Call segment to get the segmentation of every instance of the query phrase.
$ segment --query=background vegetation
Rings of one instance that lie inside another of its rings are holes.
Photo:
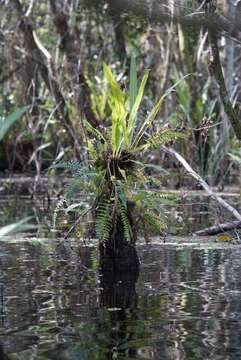
[[[238,171],[234,164],[240,159],[239,137],[240,77],[240,34],[239,5],[230,0],[217,1],[140,1],[95,0],[31,1],[5,0],[1,6],[0,51],[0,170],[5,174],[18,173],[30,173],[39,175],[52,164],[60,160],[76,160],[85,161],[87,156],[85,119],[94,128],[103,130],[109,123],[112,114],[106,103],[103,81],[103,62],[109,65],[124,91],[128,88],[130,60],[131,56],[136,56],[140,81],[146,69],[151,69],[138,119],[140,125],[166,90],[185,77],[166,98],[153,125],[153,131],[167,127],[177,131],[190,130],[190,138],[175,145],[178,150],[209,184],[222,186],[227,183],[238,184]],[[156,169],[163,169],[163,184],[177,188],[188,184],[182,171],[173,160],[158,147],[150,156],[147,150],[143,156],[153,165],[151,173],[155,174]],[[219,72],[223,69],[225,84]],[[189,185],[195,188],[196,184]]]

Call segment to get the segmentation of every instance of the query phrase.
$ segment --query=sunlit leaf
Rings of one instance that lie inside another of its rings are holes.
[[[28,107],[26,106],[19,108],[9,115],[2,121],[0,121],[0,141],[2,141],[9,129],[14,125],[16,121],[20,119],[23,114],[27,111]]]
[[[127,132],[128,136],[128,145],[130,145],[132,140],[133,135],[135,128],[136,119],[138,110],[140,106],[140,104],[142,100],[146,84],[149,74],[149,70],[146,70],[143,77],[137,94],[136,99],[133,105],[129,116]]]
[[[137,76],[136,61],[134,55],[132,55],[131,58],[130,75],[130,110],[132,109],[136,99],[137,95]]]

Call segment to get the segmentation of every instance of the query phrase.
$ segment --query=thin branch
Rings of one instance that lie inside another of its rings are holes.
[[[195,234],[200,236],[211,235],[216,235],[223,232],[232,230],[239,229],[241,228],[241,221],[232,221],[234,222],[230,222],[219,224],[197,231]]]
[[[61,92],[59,84],[52,74],[49,64],[46,67],[42,54],[42,52],[39,48],[39,44],[36,43],[34,35],[34,30],[29,18],[27,18],[24,14],[21,3],[17,0],[11,0],[16,10],[20,22],[19,27],[23,34],[24,38],[24,45],[26,49],[27,56],[31,57],[39,66],[39,70],[42,78],[49,91],[53,96],[57,106],[57,113],[67,131],[70,135],[73,140],[75,140],[74,130],[72,128],[67,107],[65,101],[64,97]]]
[[[231,213],[238,221],[241,221],[241,214],[233,207],[229,204],[212,190],[202,177],[196,172],[195,172],[183,157],[177,152],[174,149],[170,148],[165,147],[167,146],[162,146],[162,148],[165,152],[174,156],[182,165],[191,176],[199,182],[199,183],[204,189],[210,197],[211,198],[218,202],[221,206]]]
[[[240,117],[233,107],[229,97],[225,82],[221,62],[219,53],[218,42],[216,32],[209,29],[208,31],[209,41],[210,41],[212,58],[210,65],[210,70],[216,81],[218,85],[220,97],[224,107],[224,110],[234,130],[236,137],[241,141],[241,124]]]
[[[99,123],[91,107],[90,90],[86,81],[83,69],[81,65],[80,52],[80,44],[79,46],[80,37],[79,30],[76,26],[70,29],[68,22],[68,16],[62,13],[57,7],[54,0],[50,0],[51,8],[54,14],[54,22],[57,31],[61,39],[61,43],[60,47],[62,51],[66,54],[66,67],[70,80],[71,80],[77,109],[81,113],[85,113],[84,114],[93,127],[98,127]]]
[[[224,33],[240,43],[241,41],[240,19],[230,17],[228,18],[216,11],[213,13],[209,13],[205,11],[198,11],[189,7],[183,7],[175,1],[175,8],[177,14],[173,15],[166,5],[164,1],[160,0],[150,6],[146,1],[140,0],[111,0],[117,11],[125,13],[127,12],[131,12],[136,15],[139,16],[153,24],[172,23],[170,22],[179,23],[188,26],[188,25],[195,26],[198,28],[204,27],[213,31],[216,31],[219,35]]]

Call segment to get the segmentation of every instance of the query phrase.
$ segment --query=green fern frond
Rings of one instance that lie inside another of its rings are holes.
[[[132,238],[133,240],[133,235],[127,212],[127,211],[128,210],[121,205],[119,206],[119,210],[123,226],[124,232],[124,236],[127,241],[131,242]]]
[[[49,168],[57,169],[55,168],[63,169],[67,169],[73,171],[73,172],[78,170],[82,168],[83,165],[80,162],[76,161],[70,161],[61,163],[54,164]]]
[[[177,131],[169,129],[162,129],[151,136],[146,140],[144,144],[139,146],[135,148],[135,151],[141,151],[149,149],[153,150],[161,146],[162,145],[171,141],[175,141],[179,139],[187,139],[190,134],[190,132],[186,131],[185,132]]]
[[[53,218],[53,227],[55,230],[58,213],[62,210],[63,210],[64,206],[64,204],[68,205],[66,198],[62,197],[57,203],[57,204],[54,211]]]
[[[86,180],[92,179],[96,177],[97,173],[93,168],[87,166],[83,166],[77,170],[74,174],[75,179],[76,178],[83,179],[88,179]]]
[[[122,207],[127,210],[127,201],[126,197],[123,183],[119,180],[118,179],[115,185],[115,186],[117,197],[120,203],[121,207]]]
[[[112,227],[112,218],[113,218],[112,214],[112,210],[113,206],[109,201],[105,200],[103,200],[99,205],[97,210],[95,226],[96,233],[96,237],[101,241],[108,241],[109,239]]]
[[[69,184],[67,186],[65,194],[66,198],[66,199],[71,200],[75,199],[76,194],[83,190],[84,186],[84,185],[83,181],[77,178],[73,178]]]
[[[160,130],[162,131],[158,132],[149,138],[146,143],[147,148],[153,150],[166,143],[171,141],[175,141],[178,139],[187,139],[189,135],[189,133],[185,132],[180,132],[168,129],[164,130]]]
[[[164,221],[157,215],[152,211],[147,211],[143,213],[143,218],[144,222],[148,225],[148,230],[150,233],[151,234],[157,234],[161,232],[162,230],[166,228],[166,225]]]
[[[148,190],[145,190],[141,189],[136,192],[133,198],[134,201],[138,202],[142,201],[153,204],[153,202],[159,201],[157,202],[160,203],[160,200],[173,200],[173,201],[177,199],[177,195],[171,192],[165,191],[157,191],[153,192]]]

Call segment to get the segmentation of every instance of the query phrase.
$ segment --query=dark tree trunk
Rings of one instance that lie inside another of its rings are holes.
[[[119,9],[116,6],[116,1],[114,0],[109,0],[110,10],[110,14],[112,18],[114,28],[116,43],[116,47],[119,58],[119,59],[123,65],[127,57],[126,47],[124,34],[125,32],[123,23],[123,19],[121,18]]]
[[[113,226],[113,232],[110,237],[109,241],[105,242],[101,242],[99,247],[100,253],[100,269],[102,274],[112,274],[113,277],[120,273],[131,272],[136,273],[138,277],[139,269],[139,261],[135,246],[135,236],[132,242],[126,241],[124,234],[124,230],[122,221],[119,216],[116,222],[116,226]],[[129,223],[132,224],[131,218]]]

